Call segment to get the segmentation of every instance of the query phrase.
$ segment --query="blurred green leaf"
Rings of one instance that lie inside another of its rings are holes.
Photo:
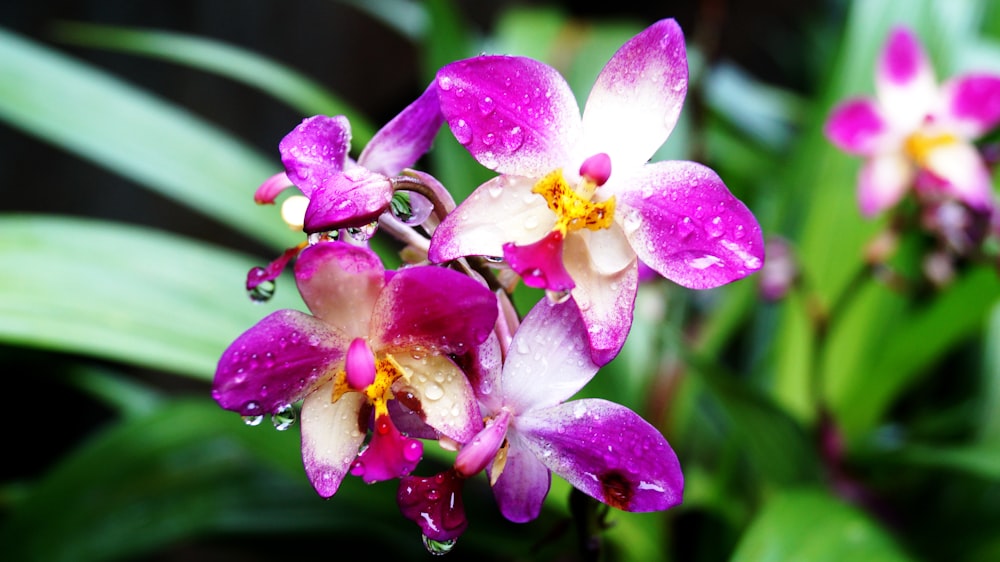
[[[243,288],[248,270],[257,264],[247,257],[170,234],[140,227],[76,218],[51,216],[7,215],[0,218],[0,259],[17,274],[0,277],[0,340],[8,343],[78,353],[210,380],[219,357],[228,344],[266,314],[279,308],[304,308],[290,277],[279,278],[276,297],[266,304],[253,304]]]
[[[778,493],[767,501],[743,536],[730,562],[783,562],[793,560],[816,562],[866,561],[877,562],[890,562],[911,560],[884,530],[863,513],[820,490],[800,489]]]
[[[241,142],[190,113],[107,74],[15,33],[0,29],[0,73],[4,78],[0,83],[0,120],[95,163],[182,203],[251,237],[278,248],[294,245],[296,236],[275,217],[273,209],[252,204],[253,190],[268,177],[279,171],[280,163],[263,157]]]
[[[852,353],[831,343],[824,375],[828,381],[829,398],[847,435],[857,436],[873,427],[901,392],[936,364],[946,352],[962,341],[967,341],[984,329],[987,315],[1000,296],[1000,278],[993,267],[980,267],[970,271],[924,305],[907,309],[903,308],[898,296],[867,299],[859,299],[855,321],[846,318],[842,332],[850,333],[850,341],[865,347],[865,358],[855,363],[850,362]],[[897,300],[897,305],[888,304]]]
[[[1000,481],[1000,440],[995,438],[964,445],[939,446],[915,444],[906,446],[898,452],[900,461],[909,464],[946,468],[988,479]]]
[[[990,311],[983,339],[984,359],[982,373],[982,390],[980,402],[981,414],[980,438],[1000,441],[1000,303],[996,303]]]
[[[247,428],[236,415],[206,400],[173,403],[151,414],[114,426],[85,443],[43,479],[8,514],[0,528],[0,544],[5,557],[12,560],[93,561],[132,559],[175,542],[216,533],[339,533],[343,536],[367,536],[387,543],[382,547],[398,556],[423,549],[414,528],[388,524],[372,525],[373,521],[399,517],[390,492],[385,501],[370,501],[366,487],[347,485],[339,493],[335,504],[322,501],[304,478],[299,455],[299,438],[292,432],[282,433],[266,428]]]
[[[285,64],[270,60],[258,54],[207,38],[166,31],[121,27],[88,23],[63,21],[53,24],[53,36],[59,41],[91,47],[118,51],[166,60],[222,76],[256,88],[293,107],[305,117],[318,114],[331,115],[346,115],[350,121],[354,150],[359,151],[371,138],[376,131],[364,115],[343,100],[335,96],[318,83],[294,70]]]

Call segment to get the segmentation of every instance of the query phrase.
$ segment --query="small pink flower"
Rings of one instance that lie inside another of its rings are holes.
[[[897,204],[909,190],[942,193],[980,210],[991,210],[994,203],[989,169],[973,142],[1000,123],[1000,76],[983,73],[970,73],[957,76],[939,85],[928,57],[915,34],[905,27],[896,27],[890,33],[876,64],[875,97],[854,97],[836,105],[825,125],[824,132],[831,142],[844,151],[865,158],[859,174],[858,203],[863,215],[873,216]]]

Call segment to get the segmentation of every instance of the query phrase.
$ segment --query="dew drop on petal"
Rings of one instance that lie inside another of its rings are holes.
[[[693,233],[694,229],[693,220],[689,217],[684,217],[677,225],[677,231],[679,235],[683,238],[687,238]]]
[[[550,302],[556,304],[560,304],[565,302],[571,297],[571,292],[567,290],[563,290],[559,291],[556,290],[546,289],[545,293]]]
[[[451,91],[453,84],[451,77],[443,76],[438,78],[438,87],[443,91]]]
[[[285,431],[295,424],[296,416],[295,408],[291,405],[285,405],[271,414],[271,422],[275,429],[279,431]]]
[[[438,556],[448,554],[454,547],[457,542],[457,539],[451,539],[440,541],[429,538],[426,535],[422,536],[424,546],[430,554]]]
[[[521,127],[515,126],[505,133],[505,142],[507,150],[513,151],[521,147],[524,143],[524,135]]]
[[[472,139],[472,130],[470,125],[463,119],[458,119],[452,127],[452,131],[456,139],[460,144],[465,145],[469,144]]]
[[[442,386],[434,382],[428,382],[423,389],[424,396],[427,400],[434,401],[441,399],[444,395],[444,390]]]
[[[486,96],[482,98],[478,102],[480,111],[483,116],[487,116],[494,112],[495,108],[495,102],[490,96]]]
[[[482,139],[482,143],[486,146],[492,146],[496,140],[496,136],[493,132],[483,135]]]
[[[376,232],[378,227],[378,221],[375,221],[359,227],[352,227],[347,229],[347,233],[350,238],[356,242],[365,242],[372,238]]]
[[[722,219],[720,216],[716,216],[707,224],[705,228],[708,235],[713,238],[717,238],[723,234]]]

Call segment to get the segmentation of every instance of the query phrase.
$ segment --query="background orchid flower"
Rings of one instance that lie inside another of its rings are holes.
[[[978,210],[990,210],[994,205],[989,169],[972,142],[1000,124],[1000,76],[982,73],[963,74],[938,85],[929,59],[917,36],[908,28],[900,26],[891,30],[877,61],[874,97],[853,97],[834,107],[823,130],[831,142],[846,152],[864,157],[865,161],[859,173],[858,202],[863,215],[873,216],[898,203],[911,187],[937,191],[959,200]]]
[[[302,453],[307,475],[318,493],[327,498],[335,493],[348,470],[370,482],[402,475],[414,467],[422,451],[420,443],[401,435],[391,420],[388,401],[396,397],[418,412],[425,423],[441,434],[461,443],[471,438],[483,425],[469,380],[447,354],[461,354],[483,342],[491,332],[498,312],[494,294],[477,282],[454,271],[434,266],[419,266],[386,272],[378,256],[366,248],[335,241],[308,246],[295,263],[295,276],[299,290],[312,315],[290,309],[274,312],[236,339],[220,358],[213,386],[213,397],[223,407],[249,417],[276,412],[301,399]],[[359,458],[358,451],[364,442],[373,409],[372,440]]]
[[[591,359],[586,329],[577,306],[570,301],[556,304],[544,298],[532,308],[516,332],[502,367],[486,374],[477,384],[477,393],[487,421],[483,430],[459,452],[454,465],[460,474],[468,476],[486,468],[493,483],[494,495],[504,516],[514,522],[527,522],[537,517],[550,487],[552,471],[565,479],[577,489],[609,505],[635,512],[665,510],[682,502],[683,477],[677,457],[664,437],[638,414],[623,406],[601,399],[568,400],[594,376],[599,368]]]
[[[762,266],[763,243],[759,224],[744,204],[735,198],[712,170],[698,163],[677,161],[646,163],[674,128],[686,93],[688,74],[684,35],[674,19],[664,19],[644,30],[618,50],[599,75],[587,101],[582,120],[573,92],[555,69],[526,57],[480,56],[446,65],[438,72],[436,81],[442,112],[454,136],[477,161],[501,174],[478,188],[435,230],[428,255],[435,263],[470,255],[503,256],[529,287],[545,288],[556,299],[570,293],[582,310],[597,363],[604,364],[618,353],[630,328],[638,280],[638,259],[682,286],[701,289],[715,287],[746,276]]]

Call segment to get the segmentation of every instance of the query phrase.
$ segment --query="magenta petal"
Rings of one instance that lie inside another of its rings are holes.
[[[272,176],[263,182],[257,189],[254,195],[254,199],[257,204],[274,204],[278,195],[286,189],[293,185],[284,171]]]
[[[574,95],[561,75],[548,65],[525,57],[495,56],[480,56],[449,64],[438,71],[436,80],[442,113],[456,139],[483,165],[500,173],[534,177],[539,177],[563,164],[568,156],[569,142],[576,139],[580,125],[580,114]]]
[[[322,232],[366,225],[376,220],[388,207],[393,195],[393,185],[386,176],[372,172],[360,166],[346,170],[342,173],[335,173],[324,183],[316,187],[311,195],[304,219],[304,231],[308,233]]]
[[[378,294],[383,290],[385,271],[380,258],[370,249],[342,242],[331,241],[319,243],[308,247],[302,251],[295,265],[295,275],[298,288],[304,301],[312,313],[343,333],[351,339],[358,337],[368,337],[372,314]]]
[[[885,129],[885,124],[874,101],[868,98],[847,100],[835,108],[829,117],[824,127],[824,133],[831,142],[845,152],[858,155],[868,155],[875,149],[875,144]]]
[[[643,512],[664,510],[681,503],[683,494],[683,475],[676,455],[664,437],[650,424],[626,407],[602,399],[584,399],[541,410],[537,410],[521,415],[518,420],[518,428],[532,452],[550,469],[581,491],[609,505],[626,511]]]
[[[423,94],[378,131],[359,156],[358,163],[368,169],[388,176],[395,176],[404,169],[413,166],[430,148],[443,122],[438,100],[436,87],[432,83]]]
[[[435,541],[449,541],[462,535],[468,526],[461,494],[465,480],[453,471],[446,471],[431,477],[406,476],[401,478],[397,496],[397,502],[403,515],[419,525],[424,536]]]
[[[573,280],[566,271],[563,262],[563,235],[558,230],[553,230],[538,242],[522,246],[507,242],[503,246],[503,256],[513,270],[521,276],[526,286],[560,292],[570,290],[575,286]]]
[[[531,521],[538,517],[551,485],[551,474],[549,470],[526,445],[523,437],[515,431],[511,431],[508,435],[510,445],[507,454],[506,464],[492,488],[499,508],[504,517],[513,522],[520,523]],[[489,466],[487,471],[493,478],[493,470]]]
[[[387,351],[410,350],[415,346],[421,346],[429,352],[462,354],[481,344],[491,333],[498,314],[496,297],[488,288],[469,277],[450,269],[434,266],[416,266],[399,270],[389,281],[376,304],[372,327],[373,347]]]
[[[639,258],[662,275],[683,286],[696,289],[713,288],[747,276],[762,267],[764,256],[764,247],[761,229],[756,219],[743,203],[732,195],[714,171],[700,164],[691,162],[669,161],[647,165],[634,181],[634,190],[621,193],[619,198],[626,224],[635,223],[629,239]]]
[[[351,467],[351,474],[362,478],[367,484],[396,478],[408,474],[415,468],[422,456],[423,445],[421,441],[403,436],[394,425],[387,414],[376,418],[370,442]]]
[[[313,190],[323,184],[333,175],[342,171],[350,149],[351,137],[350,125],[346,117],[317,115],[305,119],[279,143],[279,150],[288,177],[307,197],[311,196]]]
[[[911,30],[900,26],[892,30],[886,43],[883,48],[879,62],[879,74],[892,83],[902,85],[917,79],[928,64],[927,57],[919,40]]]
[[[303,398],[321,378],[329,376],[332,368],[343,358],[348,342],[323,322],[304,313],[292,310],[280,310],[269,315],[236,339],[223,353],[219,361],[213,384],[212,397],[224,408],[248,416],[272,413]]]
[[[949,98],[949,107],[951,118],[961,122],[969,138],[976,138],[988,132],[1000,123],[1000,76],[979,74],[961,76],[945,86],[945,95]]]

